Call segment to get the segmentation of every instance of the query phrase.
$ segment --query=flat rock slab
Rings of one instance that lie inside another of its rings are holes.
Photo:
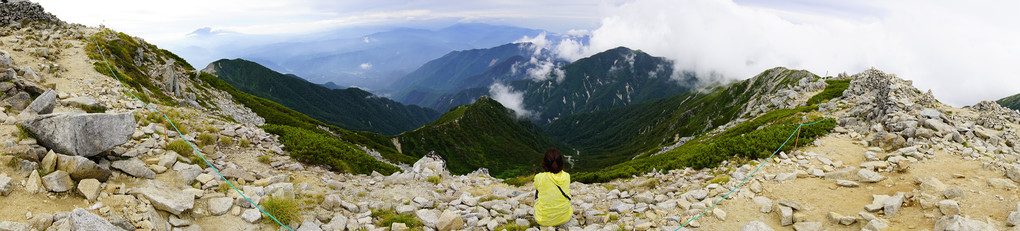
[[[129,191],[133,194],[147,198],[156,209],[165,211],[179,216],[183,212],[193,208],[194,204],[194,196],[191,194],[185,194],[182,190],[169,186],[162,182],[150,180],[139,186],[134,187]]]
[[[43,177],[42,178],[43,185],[49,190],[53,192],[65,192],[71,190],[74,186],[74,182],[68,173],[60,170],[58,170]]]
[[[132,113],[109,114],[105,113],[86,114],[80,113],[57,113],[36,116],[25,120],[20,124],[37,135],[39,143],[59,153],[65,153],[77,156],[91,157],[108,150],[118,145],[125,144],[134,131],[136,122]]]
[[[132,176],[140,178],[151,179],[155,178],[156,173],[147,167],[144,162],[135,158],[132,158],[124,160],[120,160],[112,162],[111,167],[112,168],[120,170]]]
[[[208,210],[212,215],[217,216],[222,215],[228,212],[232,207],[234,203],[234,199],[227,197],[221,197],[209,199],[208,204]]]
[[[71,212],[69,217],[72,230],[124,230],[121,228],[113,225],[108,221],[97,215],[91,213],[81,208],[77,208]]]

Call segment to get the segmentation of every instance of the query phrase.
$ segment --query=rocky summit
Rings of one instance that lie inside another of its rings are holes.
[[[281,230],[274,218],[294,230],[540,230],[534,220],[534,185],[490,177],[484,168],[466,175],[452,175],[441,155],[431,154],[391,174],[348,174],[291,159],[277,136],[262,129],[268,120],[192,75],[187,67],[137,38],[103,29],[62,23],[31,2],[0,3],[0,128],[3,149],[0,164],[0,230]],[[666,169],[604,183],[573,183],[569,185],[577,225],[568,230],[1018,230],[1020,226],[1019,113],[989,101],[965,108],[949,107],[895,75],[872,69],[856,74],[841,74],[831,79],[850,81],[842,96],[818,104],[818,115],[839,121],[833,132],[769,159],[730,159],[710,169]],[[151,107],[166,113],[166,118],[127,94],[118,81],[97,69],[96,47],[90,38],[112,43],[132,40],[142,44],[134,56],[116,62],[150,71],[131,73],[151,80],[129,91],[144,92]],[[809,98],[825,88],[823,81],[805,81],[773,85],[780,93],[742,111],[752,116],[806,105]],[[718,133],[745,120],[709,131]],[[259,208],[275,213],[274,217],[263,215]]]

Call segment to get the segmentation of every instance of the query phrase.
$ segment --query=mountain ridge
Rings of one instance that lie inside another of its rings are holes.
[[[346,129],[372,131],[390,135],[414,129],[438,117],[438,113],[430,109],[404,105],[356,88],[340,89],[329,89],[323,86],[314,84],[293,75],[285,75],[271,70],[253,62],[240,59],[229,60],[221,59],[208,65],[204,70],[214,74],[244,92],[275,101],[316,118]]]
[[[999,104],[1004,107],[1009,108],[1015,110],[1020,110],[1020,94],[1016,94],[1011,96],[1005,97],[996,101]]]
[[[406,132],[394,137],[394,142],[399,142],[400,152],[412,156],[423,156],[430,152],[436,152],[445,159],[449,170],[456,174],[466,174],[485,167],[492,176],[504,178],[536,173],[543,154],[547,148],[556,147],[566,150],[564,145],[546,136],[539,127],[526,120],[519,119],[512,112],[491,98],[483,96],[471,104],[459,106],[450,110],[438,119],[415,130]]]

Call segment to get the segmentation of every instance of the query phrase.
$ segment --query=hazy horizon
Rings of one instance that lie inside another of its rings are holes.
[[[354,37],[400,27],[435,29],[457,23],[481,23],[538,29],[563,34],[591,34],[588,45],[567,39],[543,42],[528,38],[554,51],[558,57],[573,60],[621,45],[673,60],[677,70],[690,70],[701,74],[743,79],[775,66],[809,70],[820,75],[852,74],[874,67],[910,80],[921,90],[932,89],[937,98],[953,106],[972,105],[982,100],[994,100],[1020,92],[1020,77],[1009,68],[1020,61],[1020,18],[1013,11],[1020,8],[1020,2],[1005,1],[970,3],[946,1],[764,1],[695,0],[691,1],[652,0],[620,1],[428,1],[409,3],[402,1],[213,1],[139,2],[118,0],[102,4],[86,1],[39,0],[44,7],[65,21],[93,26],[103,25],[144,39],[171,51],[206,46],[211,50],[223,45],[201,35],[243,35],[244,41],[232,41],[234,46],[287,41],[310,35]],[[192,63],[198,68],[208,63]]]

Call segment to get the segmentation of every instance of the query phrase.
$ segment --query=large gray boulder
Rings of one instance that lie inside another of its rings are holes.
[[[43,185],[49,190],[53,192],[65,192],[71,190],[74,186],[74,182],[71,178],[68,173],[60,170],[58,170],[43,177],[42,176]]]
[[[130,194],[137,194],[137,196],[144,197],[150,201],[155,209],[162,210],[179,216],[184,211],[192,209],[194,205],[194,195],[185,193],[181,190],[170,186],[160,181],[147,180],[144,184],[135,187],[130,190]]]
[[[35,134],[41,144],[57,152],[88,157],[96,155],[128,141],[135,129],[135,120],[132,113],[109,114],[103,113],[89,114],[73,113],[42,114],[26,120],[20,123]]]
[[[1,103],[5,106],[9,106],[9,109],[18,111],[22,110],[28,106],[31,103],[32,99],[30,94],[26,92],[21,91],[14,94],[13,96],[5,98]]]
[[[225,197],[217,197],[219,198],[208,199],[208,211],[214,216],[219,216],[224,214],[228,212],[232,208],[234,200],[233,198]]]
[[[77,208],[70,213],[69,217],[72,230],[124,230],[121,228],[113,225],[108,221],[104,219],[81,208]]]
[[[26,223],[15,222],[3,221],[5,222],[0,222],[0,231],[28,231],[33,230],[31,225]]]
[[[459,230],[464,226],[464,222],[460,214],[452,210],[446,210],[440,215],[437,227],[437,229],[441,231]]]
[[[155,178],[156,173],[147,167],[144,162],[135,158],[132,158],[124,160],[120,160],[112,162],[111,167],[112,168],[120,170],[132,176],[140,178],[151,179]]]
[[[1010,164],[1012,165],[1007,165],[1005,168],[1005,175],[1012,180],[1018,182],[1020,182],[1020,164]]]
[[[14,65],[13,60],[7,51],[1,50],[0,51],[0,67],[5,68],[10,67]]]
[[[416,174],[420,179],[424,179],[431,176],[442,175],[450,175],[446,168],[446,163],[444,159],[433,151],[427,154],[423,157],[414,163],[412,168],[412,172]]]
[[[77,180],[88,179],[90,178],[105,182],[113,173],[107,168],[103,167],[89,159],[81,156],[70,156],[57,154],[56,169],[64,171],[68,173],[72,179]]]
[[[0,196],[6,196],[13,191],[14,186],[13,185],[13,180],[10,178],[4,175],[0,175]]]
[[[22,112],[22,114],[30,115],[47,114],[52,113],[56,102],[56,92],[51,89],[47,89],[44,93],[40,95],[27,106]]]
[[[936,222],[934,229],[936,231],[975,231],[994,230],[991,226],[983,222],[968,219],[964,217],[957,215],[947,216],[940,219]]]

